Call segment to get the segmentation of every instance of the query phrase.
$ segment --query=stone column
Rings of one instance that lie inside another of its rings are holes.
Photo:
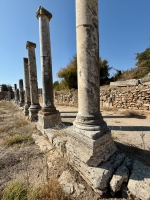
[[[36,44],[28,41],[27,40],[26,47],[28,50],[28,56],[29,72],[29,76],[30,88],[30,92],[31,104],[29,110],[29,119],[32,121],[37,121],[38,119],[38,112],[40,108],[38,96],[38,91],[37,76],[36,63],[35,52]]]
[[[19,92],[20,100],[19,98],[20,102],[19,100],[19,106],[22,107],[24,106],[24,94],[23,83],[23,79],[19,79]]]
[[[24,112],[26,117],[29,113],[29,110],[28,110],[31,104],[30,95],[30,91],[29,76],[29,71],[28,62],[28,58],[23,58],[24,69],[24,73],[25,87],[25,101]]]
[[[16,89],[17,100],[16,104],[19,105],[19,101],[20,97],[19,93],[19,89]]]
[[[40,53],[41,59],[42,79],[42,92],[43,102],[42,113],[38,115],[39,117],[39,126],[43,129],[49,128],[59,122],[60,122],[60,116],[59,111],[57,111],[54,105],[53,94],[53,88],[52,69],[51,53],[50,42],[50,37],[49,26],[49,22],[52,17],[52,14],[50,13],[42,7],[40,6],[37,11],[36,14],[36,16],[39,20],[40,43]]]
[[[73,154],[81,160],[91,166],[97,166],[102,162],[107,160],[116,150],[113,140],[112,141],[110,131],[108,128],[106,122],[104,122],[103,118],[100,112],[100,100],[99,93],[100,95],[99,84],[99,43],[98,20],[98,0],[76,0],[76,22],[77,44],[77,55],[78,77],[78,113],[75,121],[72,128],[68,129],[67,134],[72,137],[70,137],[70,147],[68,147],[68,154]],[[73,139],[76,138],[76,140]]]
[[[16,105],[18,101],[17,90],[17,84],[14,84],[14,89],[15,101]]]

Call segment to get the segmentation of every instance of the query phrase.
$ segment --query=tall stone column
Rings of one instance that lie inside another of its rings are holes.
[[[38,96],[38,91],[37,76],[36,63],[35,52],[36,44],[28,41],[27,40],[26,47],[28,50],[28,56],[29,72],[29,76],[30,88],[30,92],[31,104],[29,110],[29,119],[32,121],[37,121],[38,119],[38,112],[40,108]]]
[[[77,55],[78,77],[78,113],[73,125],[67,132],[70,137],[70,145],[68,148],[68,154],[73,154],[81,160],[91,166],[97,166],[102,162],[107,160],[116,150],[114,143],[111,137],[110,131],[100,112],[100,102],[99,71],[99,43],[98,20],[98,0],[76,0],[76,22],[77,44]]]
[[[19,93],[19,89],[16,89],[17,100],[16,104],[19,105],[20,94]]]
[[[15,101],[16,105],[18,101],[17,90],[17,84],[14,84],[14,89]]]
[[[51,52],[50,41],[50,37],[49,26],[49,22],[52,17],[52,14],[50,13],[42,7],[40,6],[37,11],[36,14],[36,16],[39,20],[40,43],[40,55],[41,59],[42,79],[42,92],[43,102],[42,113],[38,114],[39,118],[38,127],[40,127],[43,129],[49,128],[59,122],[60,122],[60,115],[59,111],[57,111],[54,105],[53,94],[53,87],[52,68]]]
[[[19,101],[19,105],[20,107],[24,106],[24,92],[23,83],[23,79],[19,79],[19,94],[20,98]]]
[[[28,110],[31,104],[30,95],[30,91],[29,76],[29,71],[28,62],[28,58],[23,58],[24,69],[24,73],[25,87],[25,101],[24,112],[26,117],[29,113],[29,110]]]

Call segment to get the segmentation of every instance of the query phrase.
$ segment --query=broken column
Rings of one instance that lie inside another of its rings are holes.
[[[67,133],[69,137],[70,135],[67,145],[67,153],[70,159],[77,159],[90,166],[97,166],[101,163],[109,159],[110,156],[116,151],[116,147],[111,137],[111,133],[106,124],[100,112],[100,98],[99,96],[100,92],[99,81],[100,77],[99,70],[99,44],[98,21],[98,0],[76,0],[76,22],[77,44],[77,55],[78,77],[78,113],[72,127],[67,129]]]
[[[19,106],[22,107],[24,106],[24,94],[23,83],[23,79],[19,79],[19,95],[20,97],[19,102]]]
[[[28,62],[28,58],[23,58],[24,69],[24,73],[25,87],[25,101],[24,112],[26,117],[29,113],[29,110],[28,110],[31,104],[30,95],[30,91],[29,76],[29,71]]]
[[[35,52],[36,44],[31,42],[27,41],[26,45],[26,49],[28,49],[28,56],[29,72],[29,76],[30,88],[30,92],[31,104],[29,108],[29,119],[32,121],[37,121],[38,119],[38,112],[40,108],[38,96],[38,91],[37,76],[36,63]]]
[[[37,116],[39,117],[38,120],[37,128],[41,130],[49,128],[60,122],[60,114],[58,110],[57,111],[54,105],[53,94],[53,87],[52,68],[51,54],[50,41],[49,22],[52,17],[52,14],[50,13],[42,7],[40,6],[37,11],[36,13],[36,17],[37,17],[39,21],[40,41],[40,53],[41,59],[42,79],[42,91],[43,103],[42,112]]]

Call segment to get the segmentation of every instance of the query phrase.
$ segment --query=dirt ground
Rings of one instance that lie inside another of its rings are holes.
[[[25,119],[23,112],[15,105],[12,102],[0,101],[0,199],[4,188],[9,181],[16,180],[20,180],[26,182],[29,186],[33,187],[37,187],[45,184],[48,178],[54,177],[58,178],[64,170],[68,170],[76,176],[77,182],[82,183],[85,187],[85,191],[77,198],[70,198],[73,199],[78,199],[87,200],[91,199],[95,200],[100,198],[93,191],[78,174],[71,168],[60,154],[55,149],[49,154],[50,156],[48,159],[47,152],[41,152],[40,148],[34,142],[30,141],[30,137],[34,134],[41,135],[41,134],[35,127],[35,123],[32,123]],[[149,124],[150,118],[150,113],[142,112],[135,112],[119,110],[106,109],[101,111],[102,115],[104,119],[107,123],[112,132],[112,136],[114,139],[118,148],[128,154],[131,158],[139,160],[150,166],[150,128]],[[72,125],[72,123],[75,119],[77,112],[77,108],[72,107],[58,106],[56,105],[57,110],[59,110],[61,114],[62,122],[66,122],[68,125]],[[15,135],[19,135],[23,135],[28,136],[28,141],[17,143],[17,144],[8,146],[6,142],[10,137]],[[51,168],[48,168],[47,163],[47,159],[53,161]],[[21,122],[23,124],[18,124]]]
[[[13,102],[0,101],[0,199],[2,198],[2,194],[3,190],[9,181],[19,181],[25,183],[30,187],[35,187],[33,188],[41,187],[45,185],[49,179],[59,178],[63,171],[68,170],[76,177],[76,181],[84,185],[85,187],[84,192],[79,196],[77,198],[73,197],[68,197],[67,200],[72,199],[81,199],[86,200],[91,199],[95,200],[100,198],[87,184],[79,175],[78,172],[74,171],[72,168],[65,160],[56,149],[52,149],[52,151],[48,151],[42,152],[39,147],[39,146],[35,144],[32,140],[30,142],[22,141],[24,142],[19,142],[13,145],[8,146],[6,142],[7,141],[14,136],[19,135],[23,136],[27,136],[30,140],[33,133],[34,134],[42,136],[40,132],[35,128],[35,123],[30,121],[25,118],[23,113],[21,109],[20,110]],[[51,163],[51,167],[48,167],[47,162]]]

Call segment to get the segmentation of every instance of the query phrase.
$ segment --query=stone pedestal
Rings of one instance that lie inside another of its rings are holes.
[[[29,113],[29,108],[31,104],[30,95],[30,90],[29,75],[29,71],[28,62],[28,58],[23,58],[24,69],[24,73],[25,87],[25,101],[24,112],[26,117]]]
[[[20,97],[19,102],[19,106],[22,107],[24,106],[24,94],[23,83],[23,79],[19,79],[19,95]]]
[[[29,74],[30,90],[31,104],[29,108],[29,119],[32,121],[37,121],[38,119],[38,112],[40,109],[41,108],[39,103],[38,92],[37,75],[36,65],[35,52],[36,44],[28,41],[27,40],[26,47],[28,50],[28,58],[29,70]]]
[[[59,111],[57,111],[54,105],[53,94],[53,87],[52,68],[51,54],[50,41],[49,22],[52,17],[52,14],[50,13],[42,7],[40,6],[37,11],[36,13],[36,17],[37,17],[39,21],[40,41],[40,55],[41,59],[42,79],[42,90],[43,104],[42,111],[39,115],[39,120],[37,126],[38,129],[46,129],[51,127],[58,123],[60,123],[60,116]]]
[[[100,80],[99,67],[99,45],[98,22],[98,0],[76,0],[76,21],[77,43],[77,55],[78,77],[78,113],[72,127],[68,129],[67,133],[69,137],[70,144],[67,149],[69,155],[73,155],[78,159],[82,161],[90,166],[97,166],[101,163],[107,160],[117,149],[111,137],[111,133],[107,126],[106,122],[104,122],[103,118],[100,112],[100,100],[99,93],[100,95],[99,86]]]
[[[44,115],[39,113],[38,115],[38,119],[37,128],[39,130],[44,134],[44,129],[46,129],[50,128],[54,126],[60,122],[60,114],[58,110],[55,114],[49,115]]]

